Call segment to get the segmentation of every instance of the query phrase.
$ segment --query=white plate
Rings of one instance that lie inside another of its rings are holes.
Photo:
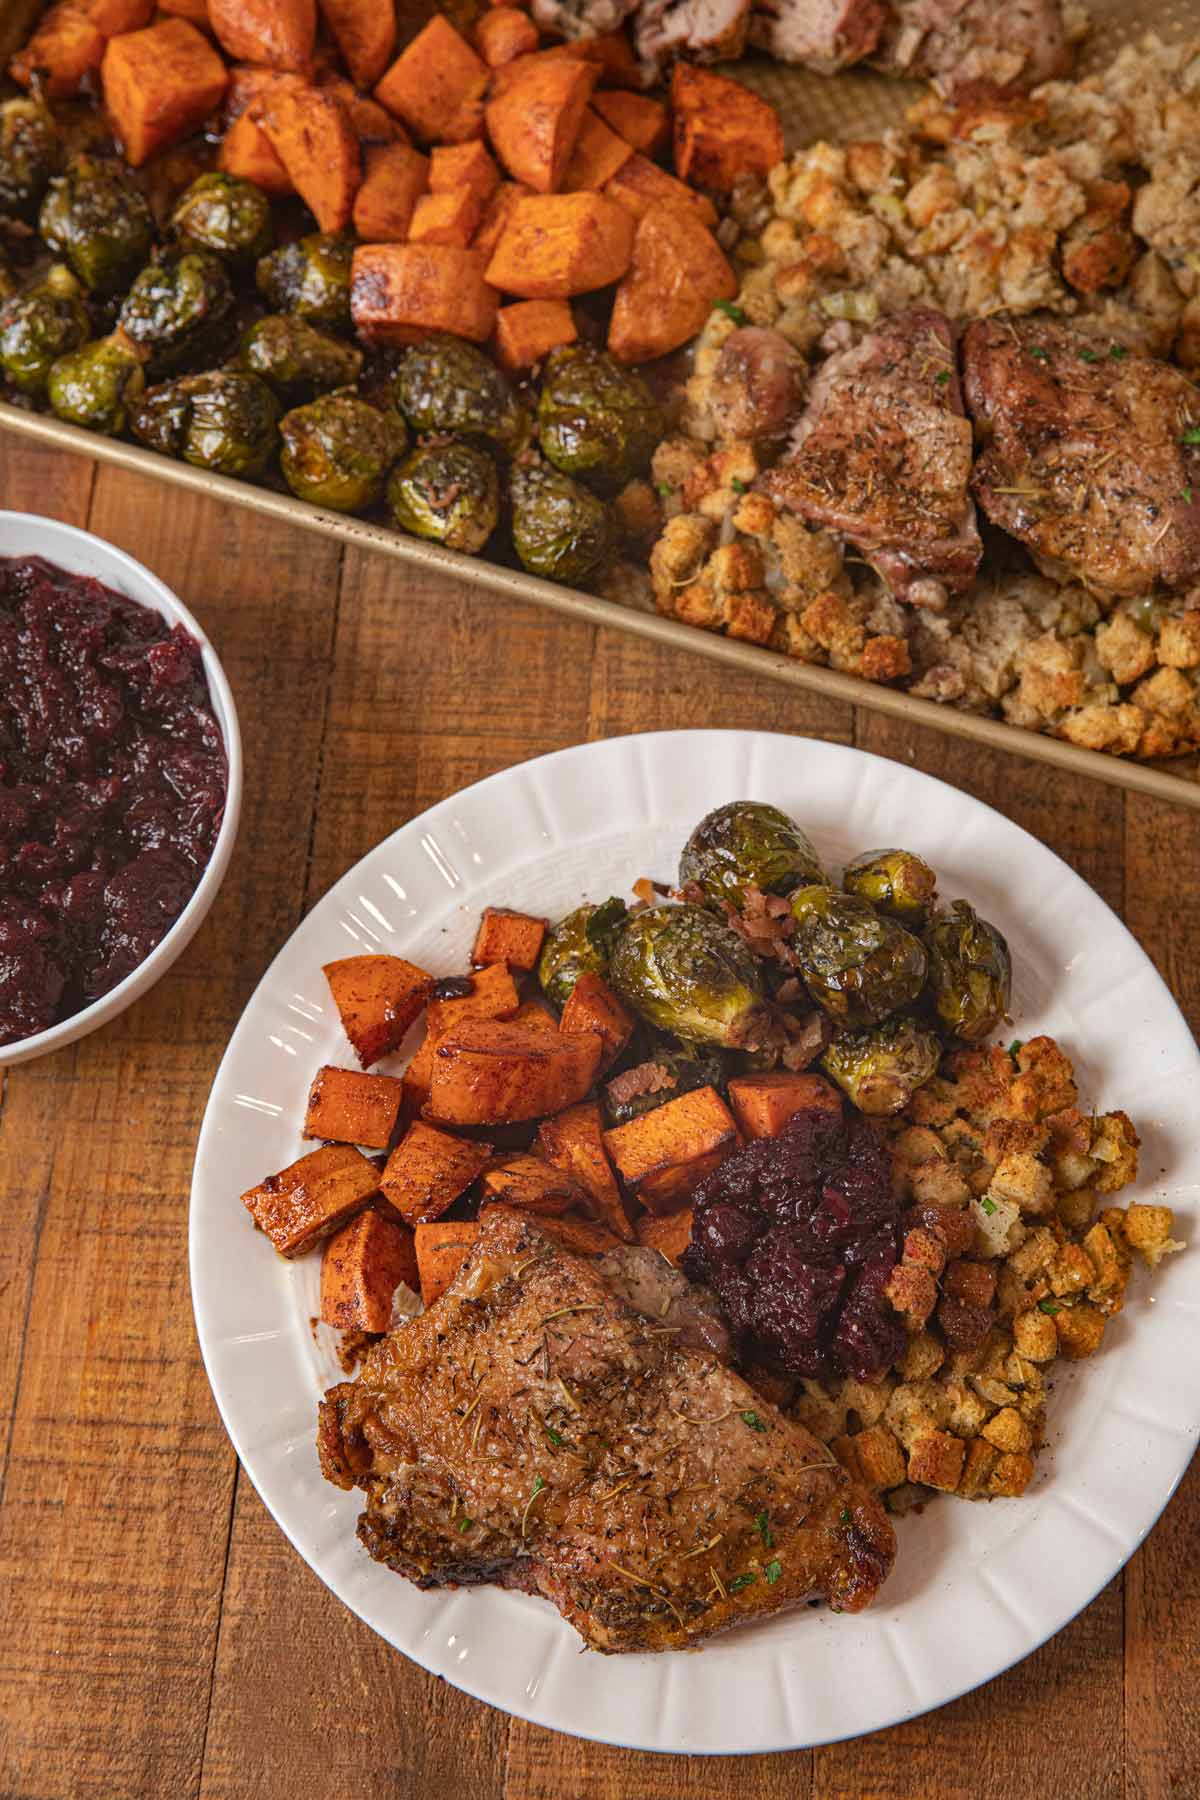
[[[317,1398],[341,1377],[329,1345],[309,1325],[318,1308],[319,1257],[287,1264],[252,1230],[238,1195],[297,1156],[307,1084],[321,1062],[353,1063],[320,972],[323,961],[360,950],[397,951],[440,974],[465,968],[475,922],[485,902],[555,915],[647,876],[672,879],[688,831],[711,806],[741,796],[776,802],[803,823],[833,865],[866,848],[902,841],[935,863],[944,895],[967,897],[1004,928],[1014,953],[1016,1033],[1052,1032],[1074,1057],[1083,1102],[1128,1110],[1143,1136],[1141,1198],[1170,1200],[1188,1237],[1200,1187],[1194,1123],[1200,1115],[1200,1058],[1181,1015],[1144,953],[1097,895],[1043,845],[990,809],[924,775],[843,746],[765,734],[709,731],[621,738],[553,754],[487,779],[403,826],[327,893],[276,958],[238,1025],[211,1094],[196,1158],[191,1207],[191,1279],[200,1343],[223,1420],[259,1493],[302,1556],[345,1604],[405,1654],[479,1698],[547,1727],[639,1748],[697,1752],[751,1752],[800,1747],[871,1731],[945,1703],[1031,1652],[1097,1594],[1148,1532],[1191,1458],[1200,1422],[1200,1320],[1190,1255],[1172,1258],[1153,1282],[1137,1277],[1128,1309],[1109,1326],[1102,1355],[1054,1378],[1049,1446],[1024,1499],[971,1505],[944,1499],[901,1524],[898,1566],[874,1608],[855,1618],[806,1609],[717,1639],[697,1655],[590,1657],[547,1602],[493,1589],[422,1593],[367,1557],[353,1535],[362,1496],[340,1493],[321,1479],[313,1444]]]

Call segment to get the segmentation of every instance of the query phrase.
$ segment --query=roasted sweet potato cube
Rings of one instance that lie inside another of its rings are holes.
[[[442,14],[438,12],[397,58],[375,89],[376,98],[425,142],[445,141],[444,125],[467,103],[483,94],[488,80],[488,67]]]
[[[397,1079],[327,1065],[319,1069],[310,1087],[303,1136],[382,1149],[389,1144],[398,1119],[403,1098],[402,1083]]]
[[[796,1073],[781,1072],[733,1078],[729,1083],[729,1102],[742,1132],[747,1138],[772,1137],[780,1132],[794,1114],[802,1110],[817,1109],[840,1113],[843,1104],[835,1088],[821,1076],[802,1072]]]
[[[679,62],[673,66],[670,97],[674,116],[674,165],[680,179],[705,189],[728,193],[739,179],[749,176],[764,178],[784,157],[784,137],[778,113],[771,104],[739,82],[692,64]]]
[[[468,246],[481,216],[481,208],[476,196],[466,189],[453,193],[428,193],[419,197],[414,208],[409,230],[409,242],[459,246],[464,248]]]
[[[596,1102],[579,1104],[541,1122],[538,1137],[540,1151],[548,1162],[571,1175],[587,1193],[585,1208],[617,1236],[627,1241],[633,1241],[634,1233],[626,1214],[604,1144],[601,1109]]]
[[[496,359],[504,369],[516,372],[533,366],[554,349],[577,341],[578,334],[570,303],[564,300],[530,300],[520,301],[501,309],[497,317],[493,346]]]
[[[194,132],[219,104],[227,84],[227,69],[207,38],[184,19],[168,18],[144,30],[127,33],[109,41],[100,67],[105,106],[115,134],[129,163],[138,168],[154,154]]]
[[[364,153],[364,177],[356,194],[352,216],[355,230],[359,237],[370,242],[403,242],[407,239],[414,209],[428,182],[428,159],[409,145],[398,143],[368,147]]]
[[[538,1028],[487,1019],[468,1019],[436,1042],[428,1111],[431,1118],[444,1123],[487,1126],[541,1118],[566,1109],[582,1100],[595,1079],[603,1047],[599,1034],[583,1033],[553,1037]]]
[[[400,957],[382,954],[357,956],[338,960],[324,966],[324,972],[345,1031],[364,1068],[398,1049],[407,1033],[426,1006],[434,988],[433,977]]]
[[[605,86],[639,89],[643,86],[643,72],[635,56],[628,37],[624,31],[617,29],[571,40],[542,52],[543,56],[582,59],[597,65],[600,82]]]
[[[602,288],[620,279],[631,262],[634,218],[623,207],[599,193],[521,196],[515,203],[485,274],[488,282],[501,291],[528,298],[565,298]]]
[[[417,1224],[414,1233],[415,1251],[419,1275],[421,1297],[427,1308],[444,1293],[475,1246],[480,1227],[477,1221],[450,1222],[439,1221]]]
[[[301,1255],[356,1214],[379,1189],[379,1173],[374,1164],[350,1145],[332,1144],[318,1148],[241,1196],[255,1222],[282,1256],[292,1258]]]
[[[578,1254],[590,1255],[601,1254],[618,1247],[620,1240],[598,1223],[571,1215],[557,1216],[527,1212],[520,1208],[505,1206],[504,1210],[518,1212],[546,1236]],[[498,1202],[482,1205],[479,1216],[482,1223],[496,1209]]]
[[[477,969],[490,965],[506,965],[510,969],[527,972],[535,968],[546,930],[546,920],[508,909],[488,907],[483,910],[471,956],[472,965]]]
[[[47,99],[70,98],[77,94],[86,77],[100,65],[105,52],[105,36],[88,16],[85,7],[76,0],[61,0],[44,14],[36,32],[10,61],[9,72],[16,82],[28,88],[38,81]]]
[[[636,151],[648,158],[656,157],[667,148],[671,137],[671,123],[667,107],[660,101],[641,94],[617,90],[596,92],[591,103],[592,107],[616,133]]]
[[[634,1230],[636,1242],[644,1247],[656,1249],[671,1263],[677,1265],[691,1241],[693,1214],[691,1207],[684,1207],[669,1214],[659,1215],[647,1211],[637,1220]]]
[[[427,1033],[405,1070],[401,1078],[404,1095],[405,1114],[410,1117],[420,1113],[428,1101],[432,1076],[434,1039]]]
[[[557,1037],[559,1028],[557,1020],[544,1002],[536,998],[522,1002],[511,1018],[513,1024],[525,1024],[548,1035]]]
[[[609,325],[608,350],[619,362],[638,363],[656,359],[686,343],[701,329],[717,299],[731,300],[738,290],[738,281],[713,235],[695,217],[673,203],[653,206],[638,221],[629,268],[617,290]]]
[[[430,155],[430,192],[436,194],[455,194],[465,189],[475,196],[481,211],[491,199],[500,183],[499,170],[484,145],[476,140],[458,144],[435,146]]]
[[[427,1022],[430,1035],[436,1039],[469,1019],[510,1019],[517,1010],[520,1003],[518,993],[506,962],[494,960],[489,966],[478,969],[470,978],[471,990],[464,995],[433,1001],[428,1008]]]
[[[510,64],[494,81],[485,109],[486,130],[497,155],[512,177],[542,195],[561,191],[581,129],[588,101],[598,78],[598,67],[583,61],[534,54]]]
[[[646,1176],[637,1188],[637,1198],[648,1210],[663,1215],[670,1214],[688,1203],[703,1180],[718,1167],[737,1144],[736,1136],[729,1144],[687,1163],[682,1163],[656,1171]]]
[[[567,190],[601,190],[633,154],[631,147],[590,107],[585,113],[565,175],[564,186]]]
[[[409,1228],[369,1208],[328,1239],[322,1257],[320,1315],[323,1322],[338,1330],[383,1333],[390,1329],[393,1297],[400,1283],[416,1291],[419,1281],[413,1233]]]
[[[238,116],[225,132],[218,155],[218,166],[224,172],[252,182],[273,197],[285,197],[294,191],[290,177],[261,128],[247,112]]]
[[[485,261],[477,249],[435,244],[384,244],[359,246],[353,257],[351,283],[351,311],[359,335],[369,344],[407,345],[440,330],[483,344],[494,329],[498,295],[485,279]]]
[[[385,1199],[411,1226],[440,1217],[483,1172],[492,1156],[491,1144],[456,1137],[418,1121],[414,1123],[389,1158],[379,1184]]]
[[[586,1207],[588,1193],[573,1175],[533,1154],[518,1153],[486,1170],[481,1178],[481,1188],[489,1201],[506,1203],[534,1213],[555,1215]]]
[[[261,64],[285,71],[306,72],[312,62],[316,27],[316,0],[208,0],[211,28],[222,46],[234,60]]]
[[[579,978],[563,1009],[559,1028],[565,1033],[581,1031],[596,1031],[604,1041],[605,1050],[601,1067],[603,1071],[620,1055],[633,1033],[635,1018],[604,979],[596,973],[588,972]]]
[[[281,84],[251,107],[251,115],[267,136],[298,193],[313,214],[322,232],[342,231],[351,221],[355,196],[362,176],[358,139],[344,106],[330,90]]]
[[[475,42],[481,56],[490,69],[496,69],[537,51],[539,44],[539,34],[536,26],[526,13],[513,6],[506,5],[491,8],[475,26]]]
[[[376,0],[319,0],[320,10],[356,86],[365,89],[373,87],[387,68],[395,47],[396,23],[394,7]]]
[[[156,9],[155,0],[85,0],[83,9],[94,26],[107,38],[141,29],[150,24]],[[180,15],[180,7],[167,5],[162,8],[164,12]]]
[[[628,210],[639,220],[653,207],[674,206],[706,227],[716,226],[717,214],[712,202],[642,155],[636,153],[625,161],[605,185],[605,194]]]
[[[182,17],[200,29],[209,30],[208,0],[159,0],[157,10],[163,14]],[[147,18],[152,17],[156,8],[151,3],[147,9]]]
[[[322,75],[316,84],[338,100],[348,115],[351,125],[363,148],[369,145],[407,144],[409,140],[404,128],[377,102],[360,93],[343,77],[336,75],[329,77]]]
[[[667,1212],[685,1204],[696,1184],[739,1142],[735,1120],[716,1089],[706,1086],[682,1095],[641,1116],[604,1133],[604,1145],[623,1179],[653,1211]]]
[[[502,181],[487,204],[482,221],[472,241],[472,248],[488,263],[501,239],[516,201],[531,191],[522,184]]]

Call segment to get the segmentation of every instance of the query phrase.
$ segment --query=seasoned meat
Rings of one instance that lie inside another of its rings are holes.
[[[1112,596],[1140,596],[1160,581],[1171,587],[1187,586],[1200,577],[1200,392],[1177,368],[1045,319],[992,319],[971,325],[964,336],[964,381],[967,401],[985,447],[976,465],[973,487],[988,518],[1026,545],[1043,571],[1054,579],[1078,579],[1095,592]]]
[[[724,1362],[732,1359],[733,1343],[716,1297],[709,1288],[689,1281],[680,1270],[657,1250],[637,1245],[622,1245],[597,1259],[596,1268],[611,1290],[655,1325],[675,1334],[682,1345],[699,1350],[707,1350]]]
[[[889,16],[875,60],[890,73],[915,78],[929,78],[950,97],[1021,91],[1070,72],[1072,48],[1065,30],[1061,0],[1009,0],[1005,5],[993,0],[890,0]]]
[[[589,37],[619,29],[638,4],[638,0],[532,0],[532,15],[541,29],[554,32],[569,40]]]
[[[750,40],[778,61],[801,64],[819,73],[831,74],[866,57],[877,46],[889,10],[883,0],[756,0],[750,26]]]
[[[814,380],[787,457],[762,480],[769,495],[813,524],[837,532],[863,553],[898,597],[926,604],[944,603],[946,590],[963,591],[975,577],[982,551],[968,490],[973,436],[964,414],[954,355],[954,331],[945,314],[920,306],[887,318],[855,345],[829,356]]]
[[[422,1587],[496,1582],[549,1597],[591,1647],[607,1652],[681,1649],[731,1625],[822,1596],[844,1611],[858,1611],[871,1600],[893,1564],[896,1542],[885,1513],[809,1433],[785,1417],[710,1353],[686,1347],[675,1330],[650,1322],[617,1294],[594,1262],[562,1250],[521,1216],[498,1209],[485,1220],[475,1249],[443,1299],[370,1350],[358,1379],[330,1389],[321,1407],[319,1445],[324,1473],[340,1487],[361,1486],[368,1497],[358,1536],[371,1555]]]
[[[639,58],[653,69],[662,61],[677,55],[701,62],[735,59],[745,47],[751,0],[642,0],[635,22],[635,42]]]
[[[768,443],[782,438],[799,413],[807,377],[807,366],[803,357],[780,333],[765,327],[747,326],[733,331],[723,343],[710,381],[709,405],[718,433],[723,438]]]

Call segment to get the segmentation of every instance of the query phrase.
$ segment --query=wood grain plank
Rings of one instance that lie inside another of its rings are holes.
[[[651,1755],[569,1738],[517,1720],[512,1720],[502,1800],[614,1800],[712,1800],[718,1793],[722,1800],[802,1800],[811,1793],[825,1793],[811,1786],[812,1755],[806,1752],[732,1758]],[[584,1666],[579,1679],[587,1679]]]

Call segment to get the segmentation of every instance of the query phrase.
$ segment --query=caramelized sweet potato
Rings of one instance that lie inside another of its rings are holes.
[[[417,1225],[413,1234],[422,1301],[428,1307],[443,1294],[474,1247],[480,1228],[476,1221],[453,1222],[437,1221]]]
[[[668,1216],[688,1203],[702,1181],[722,1163],[735,1145],[731,1144],[690,1161],[656,1171],[645,1178],[637,1190],[638,1198],[648,1210],[658,1215]]]
[[[600,1035],[605,1045],[601,1068],[601,1073],[621,1054],[633,1033],[635,1019],[605,980],[597,974],[588,971],[578,979],[563,1009],[560,1024],[562,1032],[594,1031]]]
[[[571,1174],[533,1154],[518,1153],[486,1170],[481,1178],[481,1188],[489,1201],[506,1203],[537,1214],[561,1214],[584,1205],[587,1198],[585,1190]]]
[[[803,1072],[795,1073],[779,1072],[734,1078],[728,1083],[729,1102],[743,1135],[749,1138],[774,1137],[797,1111],[815,1108],[841,1112],[841,1100],[835,1088],[821,1076]]]
[[[558,1022],[543,1001],[536,999],[531,999],[523,1002],[512,1016],[511,1023],[518,1024],[527,1024],[545,1034],[558,1037]]]
[[[407,1033],[426,1006],[434,988],[434,978],[404,959],[389,955],[365,955],[336,960],[324,966],[324,972],[345,1031],[364,1068],[398,1049]]]
[[[487,341],[494,327],[498,301],[496,291],[485,278],[485,260],[476,249],[444,245],[381,244],[361,246],[352,258],[351,311],[358,333],[368,344],[411,344],[432,332],[445,331],[481,344]]]
[[[503,908],[485,907],[481,918],[471,956],[472,965],[477,968],[501,963],[511,969],[527,972],[535,968],[547,926],[546,920]]]
[[[595,111],[589,108],[585,113],[571,158],[567,168],[564,185],[569,190],[601,190],[633,154],[631,147],[605,123]]]
[[[383,1149],[389,1144],[399,1116],[403,1095],[401,1082],[394,1078],[326,1065],[319,1069],[310,1087],[302,1136]]]
[[[349,1144],[323,1145],[242,1195],[242,1202],[280,1255],[291,1258],[301,1255],[356,1214],[379,1189],[379,1173],[374,1164]]]
[[[585,60],[597,66],[601,83],[605,87],[640,89],[643,84],[642,72],[626,35],[621,29],[576,39],[554,46],[541,54],[551,57]]]
[[[627,159],[605,185],[605,194],[622,205],[637,219],[641,219],[653,207],[673,205],[709,228],[717,223],[717,214],[712,202],[645,157],[636,153]]]
[[[674,117],[674,162],[679,178],[703,188],[728,193],[739,179],[748,176],[764,178],[784,156],[784,137],[777,109],[741,83],[692,64],[678,62],[672,72],[671,101]]]
[[[414,1123],[389,1158],[379,1184],[386,1201],[411,1225],[434,1219],[444,1213],[485,1169],[493,1153],[491,1144],[456,1137],[418,1121]]]
[[[228,82],[226,67],[207,38],[184,19],[168,18],[151,27],[110,39],[103,56],[101,75],[105,106],[116,137],[129,164],[138,168],[157,152],[194,132],[221,100]]]
[[[427,1020],[430,1036],[437,1038],[469,1019],[510,1019],[520,1004],[517,990],[506,963],[497,962],[480,969],[470,977],[471,989],[467,994],[431,1003]]]
[[[364,177],[356,194],[352,218],[355,231],[360,238],[369,242],[402,242],[407,239],[414,209],[428,182],[429,160],[409,145],[400,143],[368,147],[364,153]]]
[[[183,17],[199,29],[207,31],[211,29],[208,11],[208,0],[158,0],[157,10],[166,15]],[[147,9],[148,16],[152,17],[155,9],[152,3]]]
[[[596,65],[573,59],[550,58],[535,53],[510,65],[495,83],[485,108],[486,130],[498,157],[511,175],[541,195],[556,193],[562,188],[598,73]]]
[[[539,45],[539,34],[536,26],[526,13],[510,5],[502,5],[490,9],[479,21],[475,28],[475,41],[481,57],[490,69],[497,69],[537,50]]]
[[[374,90],[377,99],[425,142],[446,141],[445,126],[470,102],[482,96],[488,82],[488,67],[442,14],[437,12],[395,61]]]
[[[358,88],[369,89],[381,78],[395,49],[396,23],[394,7],[376,0],[319,0],[320,11],[335,41],[353,81]]]
[[[419,197],[414,208],[408,234],[410,243],[448,245],[467,248],[481,216],[480,202],[468,189],[461,189],[454,193],[428,193]]]
[[[208,0],[210,25],[219,42],[231,58],[283,70],[306,73],[312,63],[316,26],[316,0]]]
[[[406,144],[410,141],[404,128],[377,102],[361,94],[342,76],[336,74],[328,77],[322,76],[318,83],[322,91],[328,92],[342,104],[361,146],[399,143]]]
[[[513,209],[518,199],[531,191],[522,184],[502,181],[488,203],[481,223],[472,241],[472,248],[484,259],[485,264],[490,261],[502,237]]]
[[[625,1124],[604,1132],[604,1145],[622,1177],[653,1210],[667,1212],[684,1203],[704,1173],[738,1144],[736,1122],[715,1088],[705,1087],[687,1093]]]
[[[516,202],[486,272],[487,281],[499,290],[525,298],[562,299],[602,288],[620,279],[631,262],[634,218],[622,206],[598,193],[523,196]]]
[[[362,175],[358,140],[344,106],[329,89],[281,84],[250,108],[251,116],[266,135],[298,193],[313,214],[321,231],[341,231],[351,222],[354,200]]]
[[[244,112],[226,129],[218,155],[218,167],[224,172],[252,182],[273,197],[285,197],[294,191],[290,177],[265,134],[248,113]]]
[[[222,121],[227,127],[245,113],[257,101],[262,100],[272,88],[280,84],[301,83],[302,78],[248,63],[237,63],[227,69],[228,80],[221,110]]]
[[[549,1163],[571,1175],[587,1194],[586,1209],[619,1238],[632,1242],[634,1233],[626,1215],[604,1144],[601,1111],[598,1103],[590,1102],[575,1106],[541,1123],[538,1140],[542,1153]]]
[[[640,1245],[658,1250],[671,1263],[678,1265],[691,1240],[693,1213],[691,1206],[661,1216],[647,1211],[638,1219],[635,1229],[636,1242]]]
[[[150,24],[156,9],[154,0],[87,0],[84,9],[92,24],[107,38],[141,29]],[[167,6],[161,9],[165,12],[179,14],[180,8]]]
[[[561,1216],[527,1213],[527,1217],[548,1237],[579,1254],[586,1255],[602,1254],[619,1246],[620,1240],[598,1223],[571,1215]],[[481,1223],[497,1209],[497,1203],[481,1206],[479,1217]],[[506,1206],[504,1210],[522,1212],[522,1208],[510,1208]]]
[[[653,206],[638,223],[629,270],[618,287],[609,326],[608,349],[619,361],[630,363],[650,362],[687,342],[701,329],[716,299],[732,299],[738,290],[738,281],[712,234],[696,219],[674,205]]]
[[[610,127],[636,151],[648,158],[658,156],[667,148],[671,138],[671,122],[667,107],[660,101],[638,93],[616,90],[596,92],[592,100],[592,107]]]
[[[427,1032],[419,1047],[401,1077],[404,1096],[405,1116],[414,1116],[422,1111],[428,1101],[432,1076],[434,1040]]]
[[[578,334],[570,304],[564,300],[526,300],[501,309],[497,317],[493,348],[496,359],[504,369],[515,372],[531,367],[554,349],[577,341]]]
[[[433,1120],[454,1124],[487,1126],[536,1119],[564,1110],[582,1099],[594,1080],[602,1052],[602,1039],[592,1032],[551,1037],[539,1028],[492,1020],[467,1020],[435,1045],[428,1112]]]
[[[322,1258],[320,1316],[323,1322],[338,1330],[385,1333],[391,1325],[393,1296],[400,1283],[416,1291],[419,1281],[413,1232],[407,1227],[369,1208],[327,1240]]]
[[[37,80],[48,99],[65,99],[76,95],[86,77],[100,66],[105,50],[105,38],[78,0],[59,0],[43,16],[35,33],[10,61],[9,73],[16,82],[28,88]]]
[[[491,199],[499,185],[500,177],[496,164],[482,143],[475,141],[461,144],[438,146],[431,151],[429,192],[436,194],[469,191],[478,201],[481,211]]]

